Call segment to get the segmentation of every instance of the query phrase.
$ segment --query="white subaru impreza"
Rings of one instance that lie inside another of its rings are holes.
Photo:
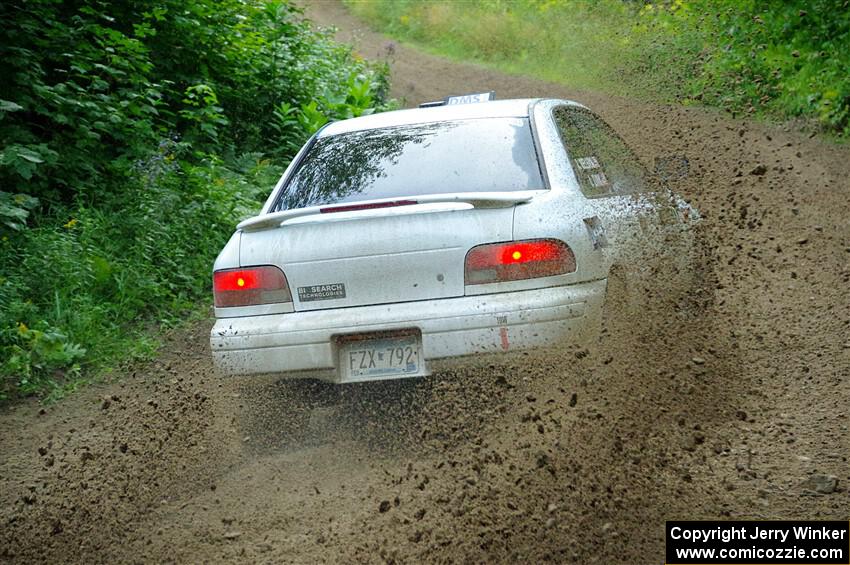
[[[216,322],[211,333],[212,355],[224,374],[272,373],[342,383],[427,375],[433,369],[479,353],[511,351],[575,341],[597,330],[610,270],[624,259],[629,242],[664,221],[683,226],[695,212],[679,198],[651,189],[646,170],[614,131],[588,109],[574,102],[548,99],[490,101],[461,104],[450,98],[444,105],[383,113],[332,123],[317,132],[297,154],[257,216],[241,222],[215,262],[213,275]]]

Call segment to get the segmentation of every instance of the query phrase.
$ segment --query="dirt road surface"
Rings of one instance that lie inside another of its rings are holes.
[[[426,380],[334,389],[319,385],[221,379],[211,368],[207,341],[209,323],[171,337],[160,360],[131,369],[115,382],[91,387],[52,407],[27,402],[0,412],[0,561],[23,563],[256,562],[260,563],[509,561],[599,563],[662,563],[665,519],[848,519],[850,366],[850,151],[783,128],[732,119],[710,110],[654,105],[515,77],[418,53],[370,32],[334,3],[312,5],[308,14],[321,24],[335,24],[365,57],[391,56],[394,94],[412,104],[454,93],[494,89],[500,97],[553,96],[575,99],[598,111],[626,138],[648,164],[671,155],[686,156],[691,172],[674,187],[705,214],[702,236],[708,241],[699,286],[683,295],[656,276],[637,315],[624,316],[594,345],[440,374]]]

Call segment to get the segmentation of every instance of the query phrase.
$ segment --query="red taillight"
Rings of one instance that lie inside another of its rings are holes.
[[[320,214],[333,213],[354,211],[376,209],[403,206],[419,204],[414,200],[399,200],[397,201],[370,203],[344,205],[320,208]]]
[[[216,307],[233,307],[276,303],[291,302],[291,296],[285,276],[279,268],[272,266],[261,266],[217,271],[213,273],[214,301]]]
[[[543,239],[483,245],[471,249],[466,257],[465,270],[465,283],[469,285],[511,281],[573,273],[576,269],[575,257],[571,249],[562,241],[551,239]]]

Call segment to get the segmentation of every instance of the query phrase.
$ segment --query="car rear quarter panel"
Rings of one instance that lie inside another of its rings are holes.
[[[553,118],[553,109],[562,106],[580,106],[572,102],[557,100],[545,100],[533,104],[532,113],[538,151],[551,187],[551,194],[545,199],[535,199],[530,205],[517,207],[515,219],[515,234],[517,238],[533,237],[536,232],[547,229],[573,247],[577,261],[577,281],[605,278],[614,264],[627,264],[640,258],[648,246],[666,246],[665,239],[659,237],[659,207],[665,204],[660,194],[625,194],[588,198],[583,194]],[[601,243],[591,237],[590,223],[597,225],[605,236]]]
[[[597,214],[598,207],[582,194],[557,130],[552,119],[552,109],[567,102],[546,100],[534,104],[531,109],[538,154],[550,186],[550,192],[533,200],[528,204],[516,206],[514,220],[514,238],[518,240],[545,237],[554,237],[567,243],[574,252],[576,259],[576,271],[567,283],[595,280],[606,277],[611,261],[611,249],[595,247],[585,221]]]
[[[236,231],[227,242],[217,257],[214,264],[213,269],[215,271],[240,267],[239,256],[241,233],[240,231]]]

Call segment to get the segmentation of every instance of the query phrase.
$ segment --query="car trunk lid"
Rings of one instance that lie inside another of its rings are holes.
[[[464,259],[469,249],[478,244],[510,240],[512,236],[513,209],[517,202],[529,199],[531,194],[510,193],[502,198],[485,199],[479,192],[474,200],[445,195],[429,202],[427,197],[416,197],[424,202],[405,203],[396,207],[363,208],[332,213],[316,210],[305,214],[304,209],[278,213],[282,215],[270,220],[264,216],[244,222],[240,248],[240,262],[243,266],[267,264],[276,265],[284,271],[291,288],[295,311],[303,311],[456,297],[464,295]]]

